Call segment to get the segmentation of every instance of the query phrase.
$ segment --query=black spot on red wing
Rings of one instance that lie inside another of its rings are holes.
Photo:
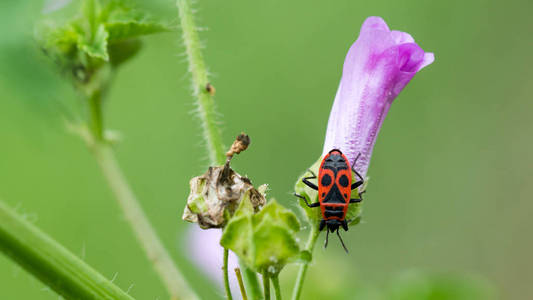
[[[327,193],[322,193],[322,196],[323,198],[326,194]]]
[[[346,193],[345,192],[344,196],[346,199],[348,197]]]
[[[332,180],[331,176],[327,174],[326,174],[322,177],[321,182],[321,184],[324,186],[329,186],[331,184]]]
[[[342,204],[346,203],[346,201],[339,189],[337,185],[338,184],[333,184],[330,189],[327,193],[323,200],[323,203],[337,203]]]
[[[339,178],[339,184],[343,187],[348,187],[349,183],[349,181],[348,177],[344,174]]]

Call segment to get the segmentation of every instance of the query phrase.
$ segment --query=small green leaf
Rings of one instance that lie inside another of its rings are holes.
[[[220,244],[226,248],[230,249],[234,252],[250,266],[253,266],[253,247],[250,242],[253,238],[253,232],[251,215],[243,215],[238,217],[233,217],[225,228],[220,241]]]
[[[263,222],[266,219],[273,219],[275,223],[287,225],[292,232],[298,232],[300,229],[300,224],[296,216],[291,211],[284,208],[275,201],[271,200],[255,217],[254,220]]]
[[[256,228],[254,228],[253,243],[255,249],[254,266],[257,270],[266,271],[273,275],[278,274],[289,259],[299,255],[300,251],[299,246],[294,237],[294,233],[283,226],[276,225],[273,219],[265,222],[263,222]]]
[[[107,48],[109,34],[106,30],[104,25],[100,24],[97,29],[95,34],[91,40],[87,40],[87,38],[81,36],[78,40],[78,48],[85,53],[91,57],[101,59],[105,61],[109,61],[109,54]]]
[[[87,85],[96,71],[104,66],[106,61],[113,67],[117,67],[134,56],[141,48],[140,36],[161,32],[170,31],[171,27],[151,19],[143,12],[134,8],[130,1],[116,0],[84,0],[80,6],[78,14],[69,21],[61,23],[56,19],[43,21],[36,31],[36,37],[41,43],[43,49],[64,72],[72,78],[77,86]]]
[[[109,39],[111,43],[117,41],[135,38],[146,35],[170,31],[170,28],[162,24],[154,22],[142,22],[131,20],[133,21],[127,21],[109,22],[105,24],[106,28],[109,33]]]
[[[113,67],[116,67],[120,65],[136,55],[142,47],[142,42],[138,39],[131,39],[109,44],[108,49],[109,53],[110,61]]]
[[[128,1],[118,0],[111,0],[102,8],[101,19],[105,24],[106,28],[109,33],[109,40],[110,44],[122,40],[135,38],[146,35],[151,34],[170,31],[170,27],[162,23],[152,19],[149,15],[140,10],[135,9]]]

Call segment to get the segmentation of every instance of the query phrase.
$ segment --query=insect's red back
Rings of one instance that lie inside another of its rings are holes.
[[[325,220],[332,219],[336,219],[343,220],[346,214],[351,194],[351,183],[352,181],[351,170],[349,162],[345,155],[338,150],[332,150],[324,157],[319,169],[318,182],[319,201],[321,205],[322,215]],[[342,210],[342,215],[326,213],[326,210]]]

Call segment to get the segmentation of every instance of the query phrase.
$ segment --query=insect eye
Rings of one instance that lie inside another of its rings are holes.
[[[348,187],[349,183],[349,181],[347,176],[343,174],[339,179],[339,184],[343,187]]]
[[[331,184],[332,180],[331,176],[327,174],[326,174],[322,177],[321,182],[321,184],[324,186],[329,186]]]

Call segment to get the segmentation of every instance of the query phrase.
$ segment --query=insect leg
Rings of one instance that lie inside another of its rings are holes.
[[[325,220],[321,220],[319,224],[319,231],[322,231],[324,228],[326,224],[326,221]]]
[[[362,201],[364,199],[361,198],[359,199],[350,199],[350,202],[348,203],[358,203]]]
[[[328,244],[329,236],[329,230],[326,230],[327,234],[326,232],[326,238],[324,246],[324,248],[327,248]]]
[[[361,155],[361,153],[360,152],[354,161],[354,162],[352,166],[352,171],[358,176],[360,180],[352,184],[351,187],[352,190],[360,186],[364,183],[364,178],[355,170],[355,166],[356,162]]]
[[[294,196],[299,197],[297,198],[303,199],[308,207],[312,208],[320,206],[320,203],[318,202],[312,203],[310,204],[304,196],[294,193]]]
[[[336,231],[338,238],[339,236],[339,239],[346,253],[350,253],[349,252],[344,243],[339,232],[339,231],[338,227]]]
[[[348,224],[346,220],[343,220],[341,226],[342,224],[343,229],[346,231],[348,231]]]
[[[318,186],[313,183],[310,182],[309,179],[313,179],[317,178],[316,174],[315,174],[310,170],[308,170],[312,175],[313,176],[305,177],[301,181],[309,187],[315,190],[318,190]]]

